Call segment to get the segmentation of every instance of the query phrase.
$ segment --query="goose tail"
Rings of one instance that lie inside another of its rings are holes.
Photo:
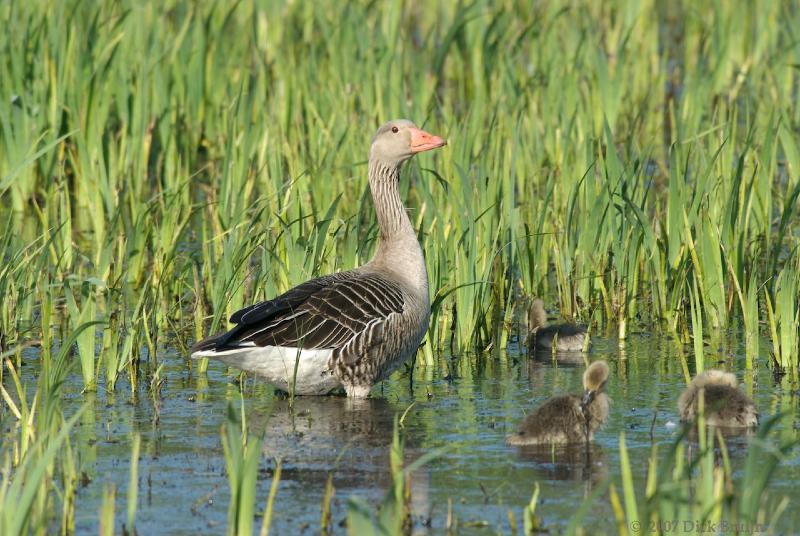
[[[219,355],[220,351],[221,343],[227,333],[222,333],[196,342],[192,347],[190,351],[191,357],[194,359],[198,359],[206,357],[215,357]]]

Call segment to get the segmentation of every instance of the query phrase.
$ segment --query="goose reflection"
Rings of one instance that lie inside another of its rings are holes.
[[[384,495],[391,487],[390,455],[395,415],[404,411],[405,407],[396,406],[385,399],[359,399],[340,397],[296,397],[292,408],[288,399],[277,399],[269,413],[251,417],[254,427],[266,428],[263,450],[267,457],[282,460],[282,481],[291,481],[303,489],[322,490],[331,473],[340,510],[334,509],[334,524],[345,515],[346,499],[352,495],[358,495],[364,498]],[[430,473],[424,466],[408,474],[407,483],[410,489],[410,510],[414,524],[413,533],[422,533],[431,514],[430,485]],[[414,435],[408,433],[404,439],[404,464],[407,466],[423,454]]]
[[[577,444],[549,446],[543,445],[530,445],[517,448],[517,455],[520,460],[534,462],[536,471],[541,480],[572,481],[581,481],[596,484],[608,476],[608,457],[601,445],[593,444]]]
[[[541,349],[534,347],[529,347],[528,354],[529,358],[534,361],[540,363],[554,363],[560,366],[573,367],[584,366],[587,361],[586,354],[579,352],[567,352],[563,351],[553,352],[548,349]]]

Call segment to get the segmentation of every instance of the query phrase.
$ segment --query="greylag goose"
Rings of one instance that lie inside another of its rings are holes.
[[[579,352],[583,350],[587,335],[587,330],[585,326],[567,323],[548,326],[543,300],[537,298],[530,304],[529,311],[528,337],[527,342],[529,350],[552,351],[555,344],[555,351],[568,352]]]
[[[746,428],[758,426],[758,413],[753,401],[738,389],[738,384],[734,374],[717,370],[709,370],[695,376],[679,397],[678,404],[680,418],[684,422],[694,422],[698,412],[698,395],[701,389],[704,393],[704,410],[706,425],[728,428]]]
[[[609,409],[608,397],[603,391],[609,375],[609,368],[605,361],[598,361],[591,364],[583,374],[584,396],[566,395],[551,397],[524,419],[517,433],[508,435],[506,439],[507,444],[514,446],[578,443],[592,441],[594,432],[607,420]]]
[[[424,259],[416,233],[409,220],[398,189],[400,166],[415,154],[445,146],[446,140],[419,129],[410,121],[401,119],[388,122],[379,128],[371,144],[368,167],[369,183],[380,233],[377,249],[371,261],[361,267],[316,278],[296,286],[276,298],[247,307],[233,314],[229,320],[236,325],[229,331],[198,342],[192,349],[192,358],[213,358],[244,371],[256,374],[278,388],[300,395],[321,395],[343,387],[349,397],[365,398],[375,383],[385,378],[416,351],[427,329],[430,310],[428,281]]]

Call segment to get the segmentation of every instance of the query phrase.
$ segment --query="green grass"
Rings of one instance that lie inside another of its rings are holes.
[[[687,440],[684,432],[671,444],[666,454],[659,454],[657,445],[653,446],[648,469],[645,496],[636,494],[623,434],[619,437],[622,469],[621,481],[625,506],[615,510],[621,534],[688,532],[702,532],[698,527],[719,527],[711,531],[732,532],[737,526],[739,532],[772,532],[789,503],[787,497],[779,501],[766,500],[768,483],[778,465],[797,444],[797,440],[782,440],[769,432],[781,417],[775,416],[762,424],[751,442],[741,480],[734,486],[728,451],[722,434],[706,428],[702,418],[698,421],[696,438]],[[757,465],[760,459],[765,465]]]
[[[231,492],[231,497],[229,505],[227,534],[233,536],[253,534],[253,525],[256,497],[256,482],[262,451],[262,438],[250,437],[248,432],[243,400],[242,399],[241,418],[238,417],[232,403],[227,406],[227,421],[222,430],[222,442]],[[264,516],[264,530],[268,531],[270,516]],[[275,497],[272,493],[269,505]]]
[[[193,340],[226,327],[225,318],[242,305],[274,295],[310,277],[364,263],[374,250],[376,228],[366,185],[366,153],[376,126],[401,115],[450,140],[446,149],[416,158],[405,170],[401,185],[426,254],[434,307],[421,366],[432,365],[445,351],[503,348],[513,335],[519,307],[529,295],[550,296],[564,316],[594,322],[593,332],[625,339],[634,328],[694,337],[695,370],[703,369],[703,343],[742,326],[747,338],[747,366],[769,365],[797,381],[800,307],[797,297],[800,109],[795,98],[800,60],[800,13],[788,2],[713,2],[713,9],[698,9],[693,1],[620,0],[616,2],[358,2],[222,1],[157,3],[14,0],[0,4],[0,68],[0,353],[18,371],[24,345],[41,343],[45,379],[63,339],[73,334],[85,390],[158,385],[159,349],[165,342],[186,350]],[[31,395],[15,392],[21,423]],[[32,442],[27,426],[20,426],[19,445],[25,451]]]

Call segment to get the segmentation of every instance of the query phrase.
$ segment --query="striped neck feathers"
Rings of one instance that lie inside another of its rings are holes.
[[[369,183],[380,231],[380,244],[411,238],[416,242],[416,236],[407,214],[405,207],[401,199],[398,186],[399,180],[399,166],[384,164],[376,159],[369,162]]]
[[[402,281],[419,296],[420,303],[429,304],[427,275],[423,253],[415,232],[400,196],[398,185],[399,177],[399,166],[387,165],[379,161],[369,161],[369,181],[380,232],[380,237],[377,249],[370,265],[393,274],[397,279]]]

